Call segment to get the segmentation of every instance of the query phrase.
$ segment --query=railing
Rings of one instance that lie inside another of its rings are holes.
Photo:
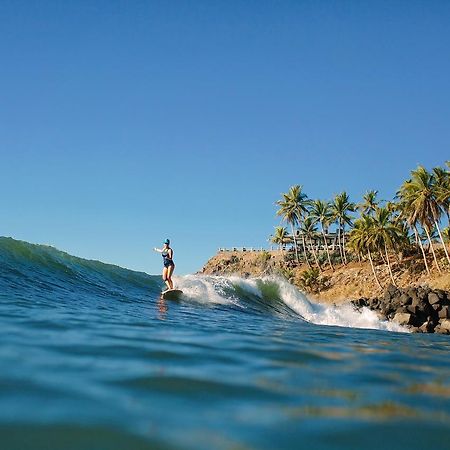
[[[268,249],[261,247],[238,247],[222,248],[222,247],[218,249],[219,254],[221,252],[247,252],[245,251],[251,252],[273,251],[273,248]]]
[[[270,246],[270,248],[258,247],[232,247],[228,248],[222,247],[218,248],[218,253],[227,252],[251,252],[274,251],[279,250],[279,246]],[[310,253],[312,253],[313,249],[318,252],[326,251],[326,247],[323,243],[317,244],[312,244],[306,243],[306,250]],[[328,243],[328,249],[333,252],[339,249],[340,245],[336,242],[331,242],[333,243]],[[292,244],[283,245],[283,251],[294,251],[294,247]],[[298,246],[299,252],[303,248],[301,243],[299,243]]]

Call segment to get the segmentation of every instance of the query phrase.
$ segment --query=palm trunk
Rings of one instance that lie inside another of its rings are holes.
[[[317,254],[315,250],[314,245],[313,245],[311,237],[309,239],[311,248],[312,250],[315,261],[321,273],[322,271],[322,269],[320,264],[318,260]]]
[[[323,238],[324,238],[324,242],[326,250],[328,260],[329,264],[333,271],[334,271],[334,267],[331,261],[330,255],[327,242],[325,233],[323,227],[322,223],[321,223]]]
[[[339,221],[338,224],[338,243],[340,255],[342,265],[343,263],[344,265],[344,260],[342,251],[341,240],[341,225]]]
[[[438,269],[439,273],[442,273],[438,262],[433,244],[428,230],[427,226],[424,226],[424,229],[426,233],[428,240],[430,244],[430,248],[432,252],[434,260]]]
[[[435,220],[435,224],[437,228],[439,236],[445,252],[447,259],[450,265],[450,259],[445,243],[443,239],[439,225],[437,221],[438,220]]]
[[[430,275],[430,271],[426,257],[425,251],[417,229],[415,225],[413,227],[415,235],[416,241],[420,248],[422,253],[425,265],[428,275]]]
[[[291,225],[292,235],[293,239],[295,252],[297,262],[299,262],[298,252],[297,243],[295,235],[294,226],[292,222]]]
[[[303,233],[301,233],[302,241],[303,251],[305,260],[310,268],[312,268],[311,264],[310,263],[309,259],[306,252],[306,244],[305,239]]]
[[[343,253],[344,257],[344,263],[346,266],[348,262],[347,260],[345,246],[345,223],[344,226],[342,236]]]
[[[368,249],[367,248],[369,260],[370,262],[374,277],[376,281],[378,286],[382,289],[382,287],[375,271],[372,259],[370,250]]]
[[[390,263],[386,241],[384,241],[384,245],[387,262],[389,272],[391,280],[394,286],[396,286],[396,284],[393,275]]]

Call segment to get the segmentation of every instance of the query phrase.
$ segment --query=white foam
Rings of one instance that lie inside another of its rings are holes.
[[[329,325],[358,328],[373,329],[401,332],[408,332],[407,329],[395,323],[380,319],[375,312],[367,308],[356,310],[351,304],[337,305],[329,305],[316,302],[310,299],[302,292],[285,280],[277,277],[251,278],[246,279],[236,276],[216,276],[189,275],[181,277],[176,277],[176,285],[182,290],[187,298],[203,303],[233,304],[245,307],[239,300],[237,294],[233,294],[236,286],[245,291],[261,298],[260,283],[275,283],[278,287],[281,300],[290,308],[307,321],[319,325]]]
[[[227,304],[237,304],[238,299],[226,294],[226,289],[233,289],[232,281],[225,277],[202,276],[194,275],[187,275],[183,276],[174,277],[174,281],[177,288],[182,290],[184,297],[197,302],[202,303]]]

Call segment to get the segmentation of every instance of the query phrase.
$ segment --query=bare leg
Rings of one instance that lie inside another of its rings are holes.
[[[170,287],[168,288],[173,289],[173,285],[172,276],[175,266],[173,265],[172,265],[168,267],[167,272],[167,276],[168,282]]]
[[[169,290],[170,288],[171,290],[171,286],[169,281],[168,268],[164,267],[163,270],[162,276],[163,280],[166,284]]]

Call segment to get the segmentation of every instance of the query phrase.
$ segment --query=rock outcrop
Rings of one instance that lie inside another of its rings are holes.
[[[435,333],[450,334],[450,293],[439,289],[431,289],[428,287],[411,287],[402,289],[391,285],[385,292],[384,296],[377,298],[362,298],[352,301],[353,305],[358,309],[365,307],[378,312],[380,316],[388,320],[392,320],[411,329],[411,331],[426,333]]]

